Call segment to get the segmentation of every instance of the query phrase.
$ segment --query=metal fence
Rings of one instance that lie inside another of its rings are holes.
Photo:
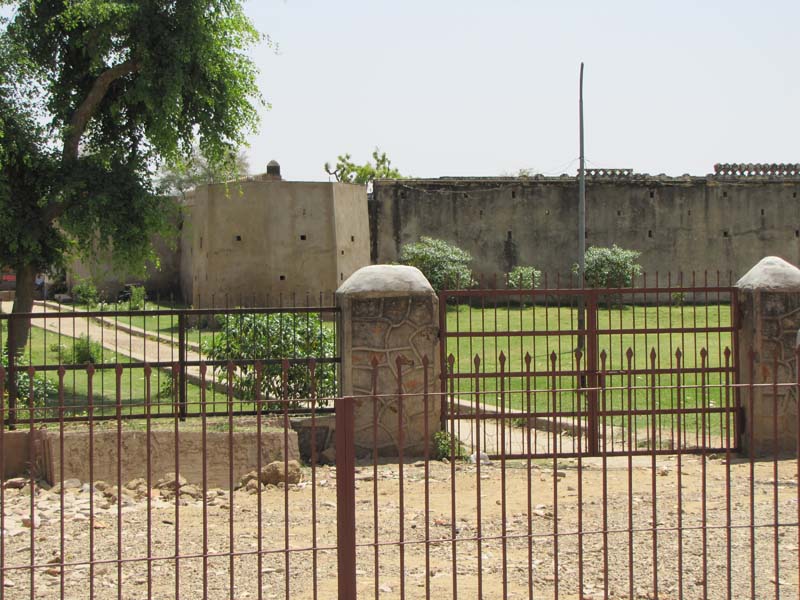
[[[90,409],[94,419],[143,418],[146,408],[154,418],[171,418],[176,410],[182,420],[200,414],[201,366],[209,370],[205,382],[211,414],[228,414],[228,387],[233,391],[234,413],[254,415],[256,386],[267,401],[264,410],[282,409],[278,400],[285,391],[292,402],[291,411],[306,411],[310,389],[309,358],[315,358],[319,396],[332,397],[338,394],[338,308],[332,305],[331,298],[320,297],[317,305],[308,298],[291,298],[277,306],[191,309],[155,304],[137,311],[120,304],[77,310],[73,306],[48,303],[27,314],[0,314],[0,342],[5,349],[7,337],[14,338],[28,320],[31,330],[22,353],[8,357],[4,349],[3,362],[8,372],[6,424],[13,428],[18,421],[55,422],[62,418],[68,422],[87,420]],[[289,370],[284,382],[281,371],[283,362],[288,360]]]
[[[536,433],[531,451],[537,456],[585,454],[599,456],[603,451],[613,454],[675,453],[680,442],[685,450],[702,447],[720,452],[725,446],[725,418],[733,418],[735,432],[742,430],[738,394],[726,409],[719,391],[725,384],[738,382],[738,314],[736,288],[721,284],[718,272],[715,276],[641,277],[632,287],[588,289],[547,285],[534,289],[478,289],[442,291],[440,295],[440,321],[442,325],[441,362],[451,365],[441,391],[453,395],[454,425],[459,436],[473,422],[476,409],[486,414],[502,411],[512,419],[537,421],[539,429],[581,433],[557,439]],[[495,453],[522,457],[529,452],[520,439],[509,439],[503,447],[485,438],[498,434],[484,429],[483,445]],[[655,415],[640,382],[655,373]],[[559,393],[550,395],[550,374],[557,372]],[[739,436],[733,434],[731,442],[736,450]],[[683,431],[676,432],[680,421]]]
[[[168,419],[155,419],[154,386],[145,388],[142,419],[123,419],[123,380],[115,369],[113,419],[99,421],[90,410],[84,424],[67,423],[63,377],[59,381],[58,421],[46,424],[31,420],[12,432],[0,428],[0,469],[6,470],[14,437],[45,448],[52,472],[32,470],[0,487],[0,595],[4,598],[205,598],[763,598],[798,597],[800,494],[797,456],[761,458],[733,451],[733,407],[738,392],[746,406],[757,386],[714,380],[700,372],[697,385],[689,389],[680,371],[669,385],[659,383],[658,355],[647,370],[627,364],[620,371],[623,398],[640,397],[644,417],[655,418],[661,389],[685,403],[688,395],[721,397],[722,452],[711,452],[704,444],[688,449],[682,436],[710,436],[711,421],[677,411],[673,455],[650,443],[645,454],[632,443],[631,418],[621,424],[621,446],[600,445],[600,455],[590,456],[584,443],[570,444],[576,455],[538,458],[533,448],[538,434],[558,445],[583,435],[582,430],[540,432],[540,423],[509,412],[483,410],[498,399],[475,378],[475,412],[460,416],[477,435],[457,434],[455,409],[444,414],[456,436],[424,431],[428,443],[420,454],[411,456],[399,434],[397,456],[354,456],[355,411],[372,411],[373,433],[378,433],[377,394],[336,399],[335,423],[317,411],[316,362],[309,359],[308,450],[304,458],[287,391],[280,396],[278,414],[266,414],[267,398],[256,395],[253,417],[236,415],[233,388],[226,395],[227,414],[221,417],[210,401],[211,369],[201,362],[197,418],[182,422],[176,406]],[[457,406],[454,391],[395,397],[398,425],[408,404]],[[482,428],[523,441],[524,457],[501,452],[487,457]],[[551,398],[587,392],[584,386],[572,386],[552,360],[546,389]],[[596,391],[601,408],[613,390],[601,376]],[[321,434],[335,429],[335,466]],[[757,387],[800,391],[800,382],[784,384],[775,381]],[[499,376],[500,408],[511,374]],[[525,398],[545,391],[525,385],[521,391]],[[289,361],[281,362],[281,381],[289,378]],[[0,369],[0,394],[9,378],[5,369]],[[432,382],[438,375],[426,366],[425,377]],[[777,415],[778,393],[773,393],[773,415]],[[490,359],[477,355],[472,362],[481,365]]]

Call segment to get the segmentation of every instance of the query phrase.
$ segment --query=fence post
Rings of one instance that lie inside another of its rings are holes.
[[[354,406],[352,397],[335,398],[335,446],[337,509],[337,547],[338,569],[338,598],[356,600],[356,550],[355,491],[355,455],[354,432]]]
[[[342,368],[342,395],[354,397],[354,439],[356,456],[371,455],[376,449],[380,456],[398,456],[401,428],[405,444],[403,449],[407,456],[422,456],[426,447],[425,430],[432,436],[441,426],[441,402],[429,402],[427,409],[423,400],[424,392],[434,397],[439,391],[435,378],[424,379],[423,357],[428,356],[430,369],[435,373],[439,371],[439,315],[438,298],[430,284],[418,269],[408,266],[376,265],[361,268],[342,284],[335,295],[341,310],[340,352]],[[396,361],[399,356],[409,361],[403,371],[403,420],[398,424],[397,412],[398,400]],[[379,420],[376,426],[373,419],[375,401],[378,405]],[[374,369],[377,373],[375,394],[372,379]]]
[[[800,324],[800,269],[777,257],[765,257],[737,282],[740,325],[738,355],[741,364],[748,364],[750,351],[754,351],[753,369],[741,369],[739,385],[742,390],[744,429],[740,438],[743,451],[753,451],[754,455],[795,452],[798,437],[797,422],[798,401],[794,385],[758,385],[763,384],[796,384],[795,359],[796,337]]]

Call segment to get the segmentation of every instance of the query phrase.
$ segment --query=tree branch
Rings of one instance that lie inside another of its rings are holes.
[[[78,159],[80,141],[92,116],[113,82],[127,75],[137,72],[142,67],[138,61],[131,59],[113,67],[105,71],[97,77],[83,102],[77,107],[73,114],[67,129],[67,136],[65,140],[62,156],[63,162],[70,162]]]
[[[91,118],[110,87],[115,81],[125,76],[139,71],[142,65],[136,60],[131,59],[113,67],[100,74],[95,80],[86,97],[73,113],[67,128],[67,132],[62,153],[62,163],[68,163],[76,161],[79,155],[80,142]],[[43,210],[43,223],[50,223],[61,215],[67,206],[55,200],[51,200]]]

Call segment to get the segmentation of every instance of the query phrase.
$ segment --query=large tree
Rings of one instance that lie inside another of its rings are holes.
[[[167,225],[170,203],[155,193],[151,182],[159,165],[191,156],[196,143],[208,161],[224,161],[256,125],[260,97],[256,85],[256,70],[246,52],[260,37],[244,14],[240,0],[0,0],[10,18],[0,23],[0,263],[14,268],[17,275],[17,293],[13,311],[18,314],[32,311],[35,273],[63,265],[67,250],[87,255],[108,250],[119,267],[142,269],[146,259],[154,257],[149,239]],[[26,342],[30,323],[22,320],[11,351],[18,351]]]

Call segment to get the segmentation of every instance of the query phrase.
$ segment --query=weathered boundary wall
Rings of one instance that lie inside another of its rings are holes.
[[[706,269],[714,282],[719,269],[723,283],[729,283],[729,271],[734,281],[765,255],[778,255],[793,263],[800,263],[800,179],[794,171],[787,175],[740,175],[724,172],[704,177],[673,177],[632,174],[627,172],[587,177],[587,247],[616,245],[641,251],[641,266],[650,274],[682,271],[689,278],[694,270],[700,278]],[[397,260],[402,246],[427,235],[454,243],[473,254],[475,275],[489,278],[506,272],[517,265],[532,265],[549,274],[568,274],[577,257],[577,209],[578,185],[575,176],[525,178],[463,178],[376,180],[370,202],[371,262],[390,263]]]
[[[262,431],[260,447],[257,432],[233,432],[232,437],[233,454],[230,460],[228,452],[229,434],[225,432],[208,432],[205,436],[207,480],[210,487],[227,487],[231,461],[235,480],[257,467],[259,447],[262,465],[284,458],[284,434],[281,429]],[[148,437],[146,432],[129,431],[124,433],[119,443],[121,447],[122,482],[140,477],[147,478],[147,453]],[[74,478],[89,481],[89,432],[64,432],[64,479]],[[116,432],[95,432],[93,436],[94,450],[94,479],[112,482],[117,480],[118,440]],[[203,433],[181,431],[179,439],[179,473],[191,483],[202,483],[203,453]],[[175,461],[175,434],[171,431],[153,431],[149,438],[151,453],[151,476],[156,479],[176,470]],[[48,432],[42,440],[41,473],[51,484],[61,480],[60,434]],[[289,446],[286,450],[289,459],[299,459],[296,432],[288,432]]]
[[[235,480],[257,467],[259,447],[263,466],[275,460],[300,459],[297,432],[288,431],[288,447],[284,449],[284,433],[282,429],[263,427],[260,446],[257,431],[235,431],[231,437],[225,432],[207,432],[205,436],[207,481],[210,487],[226,487],[228,483],[230,462],[228,454],[229,442],[233,447],[232,461]],[[35,477],[44,479],[52,484],[61,480],[61,441],[59,432],[42,429],[30,431],[4,431],[0,451],[4,452],[2,478],[29,476],[32,466]],[[147,477],[147,453],[148,437],[145,431],[125,431],[120,441],[114,431],[101,431],[93,433],[94,453],[94,480],[117,481],[117,441],[122,449],[121,464],[123,483],[138,477]],[[63,477],[89,481],[89,433],[85,431],[68,431],[63,433]],[[179,473],[192,483],[199,484],[202,480],[203,456],[203,434],[198,431],[181,431],[179,439]],[[153,478],[157,479],[169,472],[175,472],[175,435],[173,431],[152,431],[149,438],[151,453],[150,471]]]
[[[91,280],[103,295],[105,300],[115,301],[118,293],[122,290],[125,284],[140,284],[144,286],[151,298],[181,298],[180,278],[182,259],[180,232],[183,226],[183,213],[175,198],[168,200],[176,204],[168,208],[174,215],[172,221],[174,228],[173,233],[165,238],[157,235],[151,239],[159,264],[149,261],[145,264],[145,275],[121,272],[114,266],[109,251],[89,260],[83,260],[78,257],[73,258],[67,269],[67,285],[69,289],[85,280]]]

